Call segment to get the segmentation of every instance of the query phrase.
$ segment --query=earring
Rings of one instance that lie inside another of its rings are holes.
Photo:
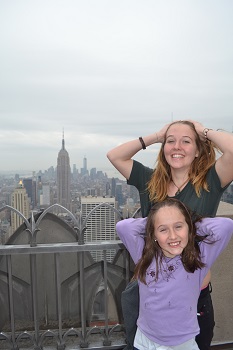
[[[155,242],[158,240],[154,239]]]

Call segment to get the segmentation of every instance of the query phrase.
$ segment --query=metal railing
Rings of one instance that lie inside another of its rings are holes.
[[[117,253],[121,252],[121,258],[123,262],[121,269],[122,288],[124,288],[130,279],[130,262],[129,255],[125,250],[123,245],[120,240],[111,241],[84,243],[84,235],[88,220],[92,214],[102,206],[107,206],[110,210],[114,210],[117,215],[121,218],[120,213],[114,208],[106,203],[102,203],[94,208],[85,219],[78,221],[71,212],[57,204],[53,205],[42,212],[35,222],[33,211],[29,220],[14,208],[7,206],[0,209],[0,212],[7,209],[13,211],[21,216],[26,227],[29,238],[28,244],[8,244],[0,246],[0,267],[5,266],[2,271],[8,290],[5,296],[6,300],[2,300],[4,293],[0,295],[0,301],[7,309],[6,313],[9,317],[8,329],[0,328],[0,348],[17,350],[23,348],[44,349],[53,347],[61,350],[65,348],[69,349],[123,349],[125,346],[125,341],[124,330],[121,322],[109,322],[109,301],[108,297],[109,281],[109,266],[105,252],[113,248]],[[101,264],[101,268],[103,277],[104,293],[103,292],[104,314],[102,321],[99,325],[92,326],[88,320],[86,306],[87,302],[86,297],[89,292],[90,286],[86,281],[86,275],[85,256],[91,252],[91,251],[103,250],[103,260]],[[54,282],[55,280],[54,296],[56,307],[56,326],[52,329],[41,329],[39,302],[42,282],[38,283],[39,279],[38,274],[38,257],[42,258],[48,255],[54,258],[54,264],[48,268],[54,267]],[[61,276],[63,267],[62,263],[63,257],[67,253],[76,257],[79,268],[77,275],[79,290],[76,297],[79,301],[78,314],[79,312],[79,325],[73,324],[71,319],[68,327],[64,325],[62,291],[63,285]],[[60,209],[65,212],[72,218],[75,235],[75,241],[67,243],[55,243],[39,244],[37,241],[37,234],[40,230],[40,226],[47,213],[55,209]],[[28,268],[30,279],[28,285],[30,286],[29,299],[31,298],[31,325],[30,330],[17,328],[16,311],[18,300],[15,295],[15,291],[17,282],[13,272],[15,268],[14,264],[20,256],[27,260],[29,266],[23,268]],[[116,307],[119,309],[119,302]]]

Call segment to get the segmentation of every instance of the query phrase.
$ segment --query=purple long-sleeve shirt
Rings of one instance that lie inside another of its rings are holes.
[[[208,235],[208,240],[199,243],[202,261],[206,264],[204,268],[196,270],[193,274],[185,271],[179,255],[174,258],[165,258],[157,281],[155,281],[155,260],[153,260],[146,273],[146,285],[138,280],[140,297],[139,314],[137,324],[142,333],[151,340],[162,345],[174,346],[183,343],[199,334],[199,328],[197,318],[197,303],[203,280],[211,266],[230,241],[233,231],[233,220],[226,218],[206,218],[196,224],[198,235]],[[118,235],[126,247],[135,263],[141,258],[144,245],[145,226],[147,218],[142,218],[136,219],[130,218],[118,222],[116,227]],[[214,241],[214,243],[210,245],[210,241]]]

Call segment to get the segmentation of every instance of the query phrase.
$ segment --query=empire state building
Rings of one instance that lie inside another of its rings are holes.
[[[63,134],[62,145],[62,149],[59,151],[57,161],[57,186],[58,204],[59,204],[70,210],[71,205],[70,186],[71,172],[69,155],[66,149],[65,150],[64,132]]]

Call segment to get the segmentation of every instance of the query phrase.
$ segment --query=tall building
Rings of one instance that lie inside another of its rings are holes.
[[[23,184],[25,188],[29,198],[30,200],[32,210],[33,209],[36,207],[37,203],[37,186],[35,177],[31,178],[27,178],[23,179]]]
[[[119,206],[122,206],[124,203],[124,201],[122,187],[122,183],[116,183],[115,191],[115,195],[116,201],[117,201]]]
[[[11,206],[16,209],[20,212],[28,219],[29,217],[29,199],[25,188],[22,181],[20,179],[18,186],[17,186],[12,194],[11,199]],[[18,227],[23,223],[23,219],[16,213],[12,211],[11,214],[11,219],[12,233],[15,232]]]
[[[87,164],[87,160],[86,156],[84,156],[83,161],[83,167],[81,169],[81,175],[83,176],[88,175]]]
[[[84,156],[83,161],[83,168],[86,175],[87,172],[87,160],[86,156]]]
[[[115,211],[107,206],[101,206],[91,215],[87,222],[87,228],[85,232],[85,242],[93,242],[101,241],[116,240],[117,238],[115,227],[116,225],[116,216]],[[83,220],[87,217],[91,210],[92,210],[97,206],[102,203],[106,203],[115,208],[115,198],[93,197],[81,197],[81,211]],[[103,260],[103,251],[92,251],[91,253],[95,261],[99,261]],[[111,263],[117,251],[114,250],[107,250],[107,260]]]
[[[111,196],[115,197],[116,193],[116,179],[114,178],[112,178],[111,183]],[[135,186],[130,186],[133,187]]]
[[[91,180],[95,180],[96,178],[96,173],[97,175],[96,170],[96,168],[91,168],[90,172],[90,176]]]
[[[64,133],[63,132],[62,147],[58,154],[57,163],[57,188],[58,204],[59,204],[70,210],[71,205],[70,186],[71,172],[69,155],[65,147]]]
[[[48,184],[43,184],[42,187],[42,189],[39,200],[40,202],[40,206],[47,207],[49,206],[51,201],[50,200],[50,185]]]

